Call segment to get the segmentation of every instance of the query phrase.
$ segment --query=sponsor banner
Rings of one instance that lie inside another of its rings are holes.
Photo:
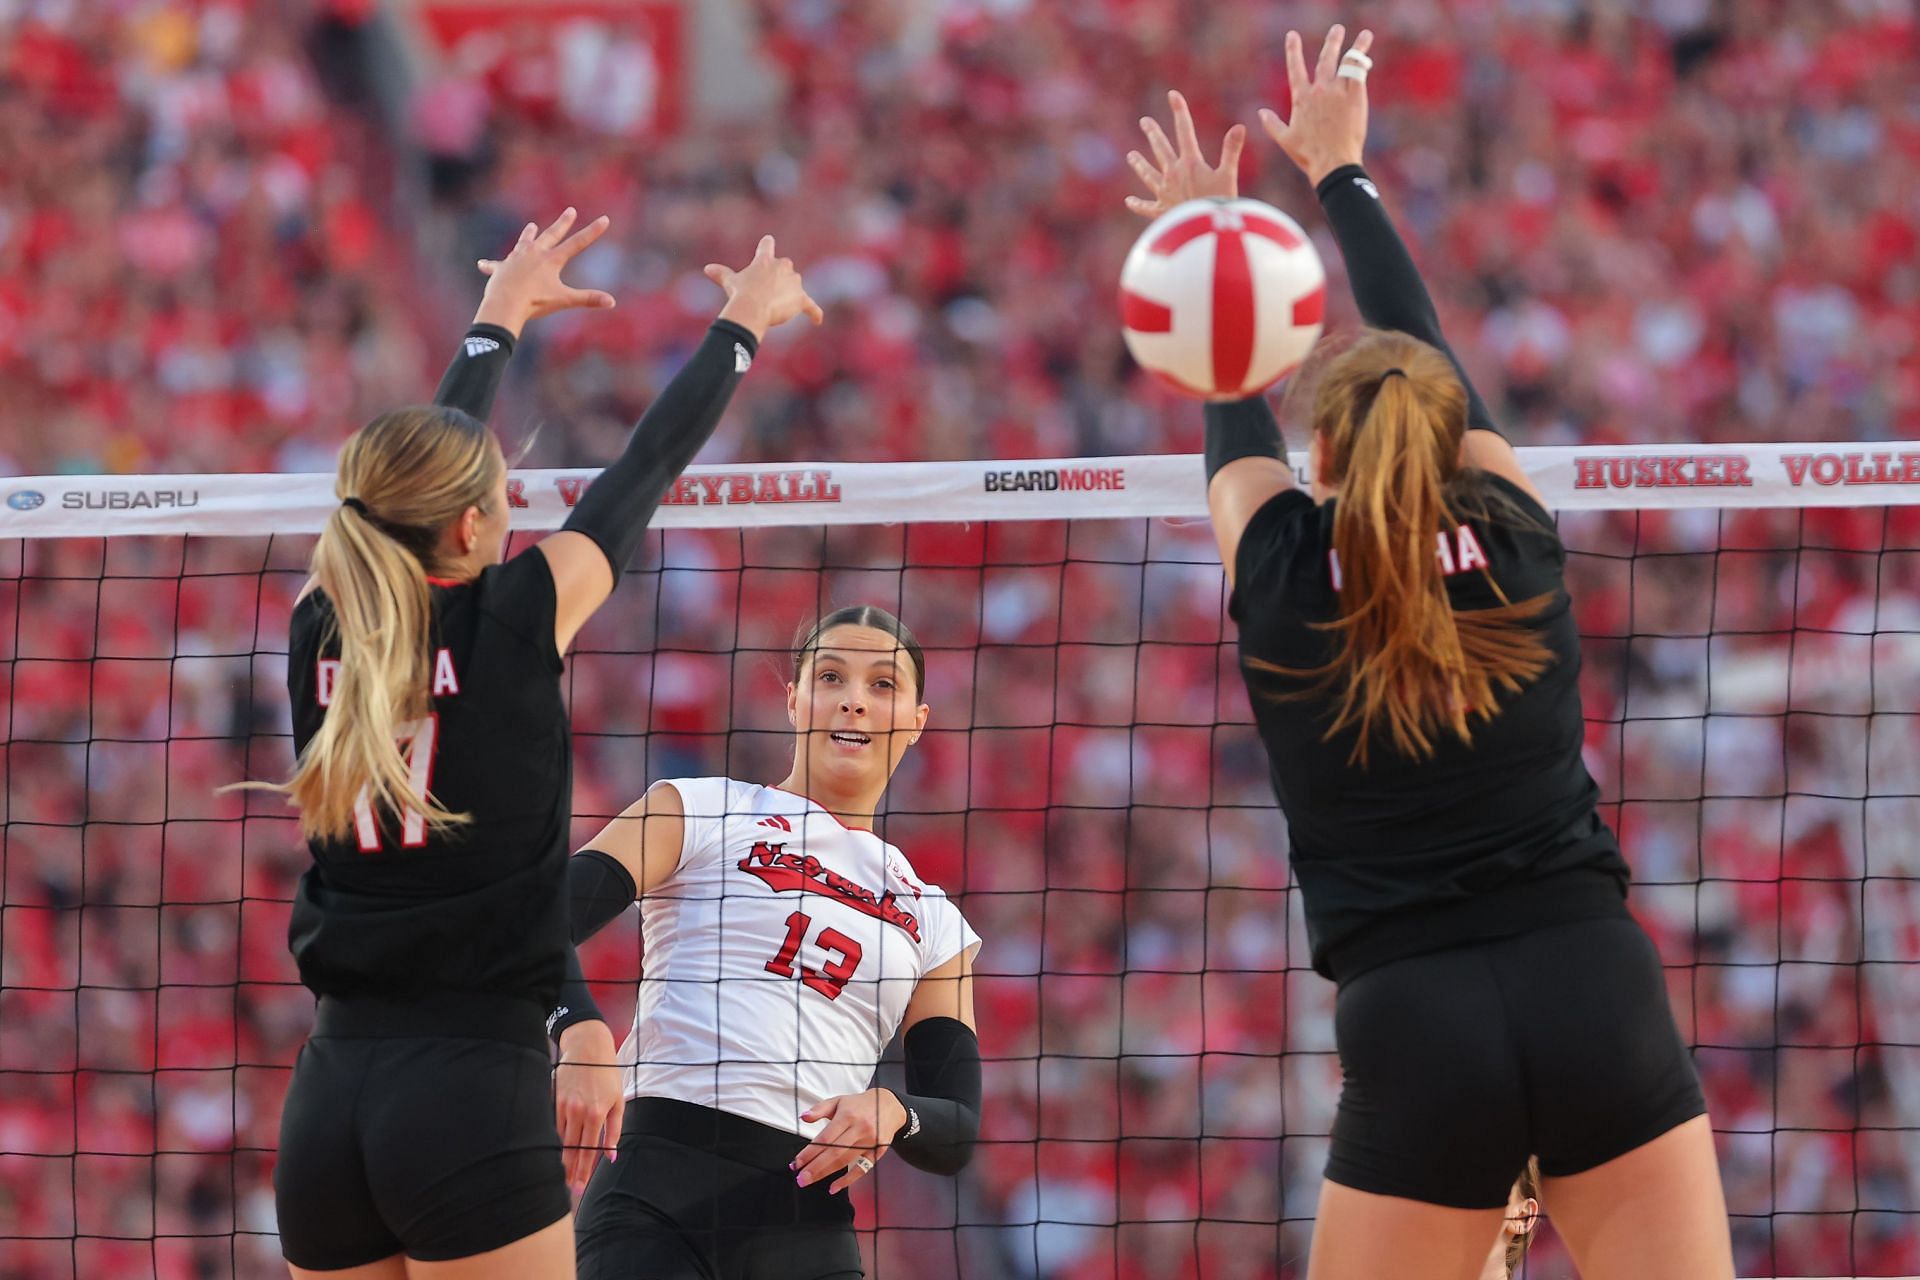
[[[797,462],[792,464],[692,468],[671,487],[654,522],[657,528],[714,528],[1072,519],[1199,518],[1205,515],[1202,462],[1189,454],[1118,458],[882,463]],[[1776,445],[1521,448],[1525,469],[1557,510],[1920,505],[1920,450],[1851,445]],[[328,473],[154,476],[52,476],[0,479],[0,538],[165,534],[267,535],[317,533],[338,505]],[[557,529],[596,472],[532,469],[513,473],[508,486],[515,527],[532,530]],[[1306,456],[1292,459],[1304,476]]]

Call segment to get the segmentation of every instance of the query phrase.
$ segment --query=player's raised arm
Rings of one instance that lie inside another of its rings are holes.
[[[1205,452],[1209,513],[1224,566],[1232,579],[1239,540],[1251,517],[1277,494],[1297,487],[1275,416],[1263,392],[1239,401],[1208,403],[1205,407]],[[1244,125],[1233,125],[1223,139],[1220,165],[1211,167],[1204,159],[1188,103],[1178,91],[1168,93],[1174,140],[1149,116],[1139,122],[1154,158],[1150,161],[1138,151],[1128,153],[1128,162],[1150,195],[1127,197],[1127,208],[1142,216],[1156,217],[1189,200],[1209,198],[1230,200],[1238,196],[1237,167],[1245,135]]]
[[[569,235],[578,213],[571,206],[543,231],[528,222],[505,260],[480,260],[479,269],[489,280],[470,329],[464,335],[436,391],[433,403],[460,409],[483,423],[489,419],[497,389],[514,347],[528,322],[541,316],[568,309],[611,309],[616,300],[605,291],[577,288],[564,283],[560,275],[568,264],[604,234],[611,222],[603,215]]]
[[[725,290],[728,300],[697,350],[639,420],[622,455],[607,467],[579,500],[561,530],[537,544],[552,568],[557,596],[556,643],[563,654],[580,627],[605,600],[634,553],[666,491],[710,437],[766,331],[803,313],[820,324],[823,312],[807,294],[791,259],[776,257],[773,236],[765,236],[750,264],[738,271],[711,263],[705,273]]]
[[[1312,181],[1342,253],[1354,298],[1366,325],[1407,333],[1437,349],[1451,362],[1468,397],[1466,455],[1468,463],[1500,474],[1537,498],[1541,498],[1441,330],[1435,307],[1414,261],[1387,214],[1376,185],[1361,164],[1368,123],[1367,81],[1373,67],[1373,32],[1362,30],[1344,54],[1345,29],[1335,24],[1324,41],[1315,70],[1309,75],[1299,34],[1290,31],[1286,44],[1291,101],[1290,119],[1284,122],[1269,108],[1259,113],[1265,131]]]

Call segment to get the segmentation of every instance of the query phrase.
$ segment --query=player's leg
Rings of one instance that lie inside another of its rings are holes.
[[[429,1262],[410,1258],[406,1260],[404,1274],[410,1280],[571,1280],[575,1275],[573,1223],[569,1216],[508,1244],[482,1253],[456,1259]]]
[[[1560,1177],[1542,1177],[1542,1201],[1557,1231],[1566,1241],[1584,1280],[1731,1280],[1734,1271],[1726,1207],[1708,1118],[1702,1114],[1624,1155],[1586,1172]]]
[[[1307,1280],[1375,1280],[1388,1276],[1410,1280],[1478,1280],[1502,1220],[1504,1209],[1455,1209],[1394,1196],[1372,1194],[1323,1180],[1312,1240]]]
[[[1336,1002],[1335,1033],[1344,1079],[1310,1252],[1309,1280],[1477,1280],[1499,1228],[1510,1186],[1527,1159],[1525,1104],[1505,1011],[1485,947],[1464,947],[1389,963],[1343,983]]]
[[[1731,1280],[1733,1270],[1730,1232],[1709,1122],[1692,1059],[1673,1020],[1657,951],[1642,929],[1629,918],[1565,925],[1513,940],[1518,963],[1502,974],[1525,1004],[1527,1064],[1545,1211],[1567,1242],[1586,1280]]]
[[[391,1257],[361,1266],[330,1270],[311,1270],[288,1264],[292,1280],[405,1280],[409,1274],[404,1256],[397,1254]]]

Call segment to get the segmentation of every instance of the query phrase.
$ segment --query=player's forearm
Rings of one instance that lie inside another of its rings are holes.
[[[1366,325],[1403,332],[1439,349],[1454,365],[1468,396],[1468,427],[1496,431],[1492,415],[1443,336],[1433,301],[1406,247],[1363,167],[1353,163],[1334,170],[1317,183],[1317,193],[1341,251],[1355,300]]]
[[[617,580],[633,556],[655,511],[670,487],[711,436],[758,346],[751,331],[724,318],[713,323],[700,347],[642,416],[621,456],[600,475],[578,501],[563,527],[588,535],[606,555]]]
[[[484,423],[490,416],[496,394],[514,347],[515,336],[503,326],[477,321],[464,336],[435,393],[434,404],[459,409]]]
[[[594,1000],[575,948],[633,905],[636,896],[633,878],[618,861],[596,850],[587,849],[568,859],[569,944],[567,948],[567,967],[560,1002],[549,1018],[549,1035],[557,1041],[567,1028],[585,1021],[605,1021]]]
[[[598,1008],[584,974],[575,948],[570,942],[566,949],[566,971],[559,1003],[549,1015],[547,1026],[549,1037],[558,1043],[569,1028],[584,1022],[605,1022],[604,1016]]]
[[[928,1018],[910,1028],[905,1039],[907,1091],[895,1094],[908,1113],[908,1121],[893,1138],[891,1149],[915,1168],[945,1176],[953,1176],[968,1164],[980,1134],[982,1098],[981,1063],[977,1036],[971,1028],[953,1018]]]

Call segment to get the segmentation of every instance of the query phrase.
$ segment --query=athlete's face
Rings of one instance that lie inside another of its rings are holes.
[[[797,732],[796,759],[805,761],[807,786],[851,790],[882,787],[924,729],[930,709],[921,703],[912,658],[890,634],[872,627],[844,625],[827,630],[789,688],[789,717]]]

